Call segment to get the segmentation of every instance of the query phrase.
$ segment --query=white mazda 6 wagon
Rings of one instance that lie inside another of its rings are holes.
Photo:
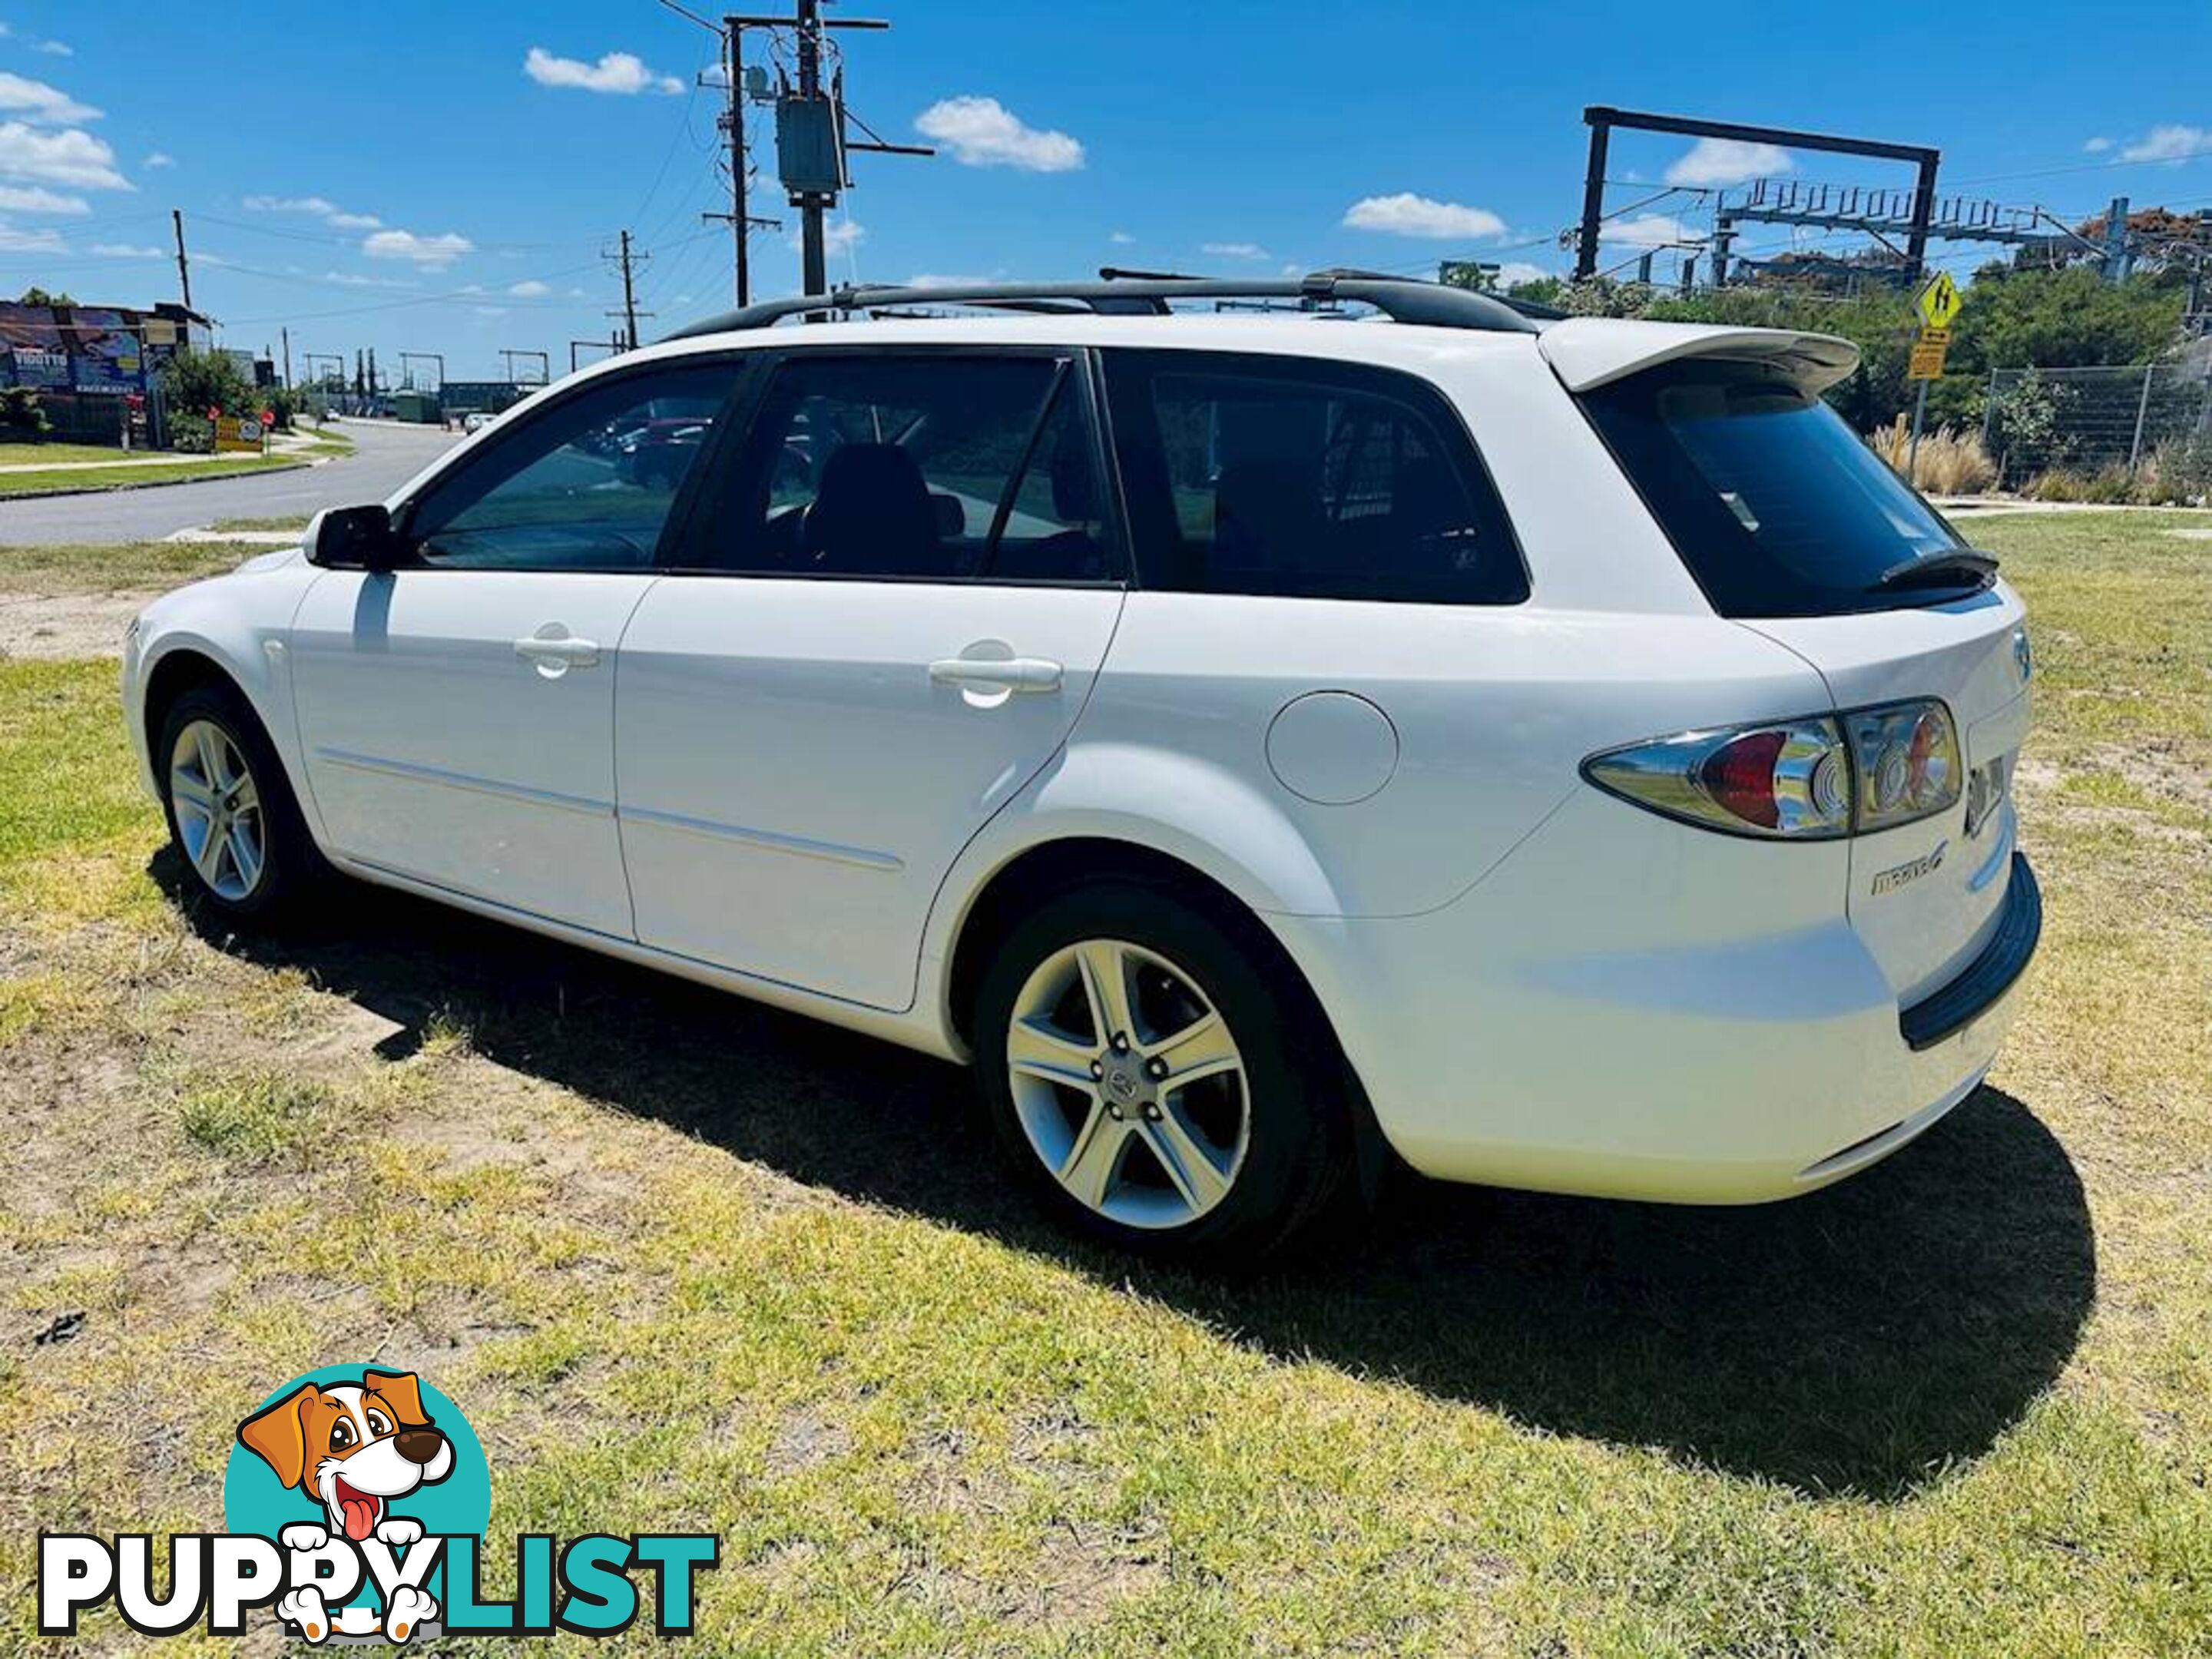
[[[734,313],[551,386],[451,452],[385,504],[322,514],[304,544],[160,599],[132,626],[123,673],[128,726],[204,902],[239,920],[300,904],[333,868],[965,1062],[1021,1176],[1067,1221],[1119,1244],[1217,1259],[1265,1252],[1391,1154],[1433,1177],[1637,1199],[1744,1203],[1807,1192],[1895,1152],[1972,1093],[1992,1062],[2041,922],[2007,786],[2029,720],[2027,635],[2017,597],[1820,400],[1856,361],[1844,341],[1787,331],[1534,317],[1486,295],[1327,272],[1297,282],[1132,281],[950,290],[860,289]]]

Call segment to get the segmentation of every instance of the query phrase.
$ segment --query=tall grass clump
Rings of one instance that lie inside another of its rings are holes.
[[[1948,425],[1923,432],[1917,456],[1913,455],[1909,418],[1901,413],[1888,425],[1876,429],[1866,441],[1902,477],[1911,460],[1911,483],[1925,493],[1948,495],[1977,494],[1988,490],[1996,481],[1997,467],[1977,434]]]

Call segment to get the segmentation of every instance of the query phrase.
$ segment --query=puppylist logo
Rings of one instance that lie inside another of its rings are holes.
[[[293,1379],[239,1425],[225,1480],[225,1532],[173,1535],[160,1595],[151,1535],[40,1534],[38,1595],[41,1634],[74,1636],[80,1613],[112,1599],[123,1621],[143,1635],[176,1635],[201,1626],[217,1637],[245,1634],[249,1619],[276,1619],[286,1636],[307,1641],[405,1643],[451,1636],[618,1635],[647,1613],[663,1637],[691,1632],[696,1574],[719,1565],[719,1540],[706,1534],[587,1534],[561,1544],[552,1534],[523,1534],[513,1541],[516,1590],[513,1601],[486,1600],[482,1583],[483,1545],[489,1513],[489,1480],[482,1446],[452,1401],[411,1373],[355,1365],[327,1368]]]

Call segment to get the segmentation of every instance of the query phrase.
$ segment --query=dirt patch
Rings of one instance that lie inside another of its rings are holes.
[[[125,628],[155,595],[151,592],[64,595],[0,595],[0,657],[76,659],[120,656]]]

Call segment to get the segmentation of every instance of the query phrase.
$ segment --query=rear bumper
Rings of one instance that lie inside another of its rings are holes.
[[[2041,930],[2042,909],[2039,890],[2026,857],[2015,851],[2012,857],[2008,887],[1995,931],[1983,950],[1959,975],[1900,1012],[1899,1024],[1904,1042],[1916,1053],[1931,1048],[1972,1024],[2009,990],[2035,954]]]
[[[1621,848],[1620,808],[1593,793],[1569,805],[1469,895],[1428,915],[1385,920],[1270,918],[1322,998],[1388,1140],[1412,1166],[1438,1179],[1660,1201],[1750,1204],[1802,1194],[1858,1171],[1904,1146],[1971,1094],[1992,1064],[2015,1006],[2019,974],[2033,947],[2040,903],[2024,862],[2015,862],[2002,921],[1964,973],[1909,1009],[1842,911],[1843,847],[1747,843],[1638,817],[1632,854]],[[1715,893],[1740,899],[1717,915]]]

